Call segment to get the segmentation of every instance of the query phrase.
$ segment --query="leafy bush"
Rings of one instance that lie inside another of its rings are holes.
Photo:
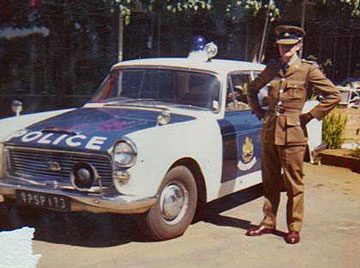
[[[344,139],[342,138],[347,121],[347,116],[342,114],[340,110],[333,110],[324,118],[323,123],[322,133],[323,141],[327,143],[327,148],[331,149],[335,149],[340,148],[344,141]]]
[[[355,157],[359,157],[360,159],[360,148],[356,148],[358,149],[354,149],[351,154],[351,155]]]

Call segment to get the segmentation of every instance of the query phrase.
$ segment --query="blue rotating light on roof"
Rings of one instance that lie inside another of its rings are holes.
[[[216,56],[218,49],[216,45],[212,42],[206,44],[206,39],[202,36],[196,36],[193,38],[192,49],[188,56],[188,59],[193,62],[210,62],[212,58]]]
[[[193,39],[192,47],[192,51],[202,51],[204,49],[206,42],[205,38],[202,36],[195,36]]]

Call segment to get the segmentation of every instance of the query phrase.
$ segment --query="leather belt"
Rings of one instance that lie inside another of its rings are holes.
[[[274,110],[270,111],[274,113],[275,113],[276,116],[284,114],[299,114],[299,115],[301,114],[301,110],[297,109],[288,108],[284,107],[281,105],[276,105],[274,109]]]

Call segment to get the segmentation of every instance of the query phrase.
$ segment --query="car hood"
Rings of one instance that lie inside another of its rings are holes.
[[[138,108],[118,107],[114,108],[106,107],[98,108],[80,108],[42,121],[31,125],[24,129],[17,132],[8,139],[7,143],[25,146],[62,149],[69,150],[78,150],[107,151],[113,146],[114,142],[127,134],[138,131],[157,126],[157,118],[162,110],[154,108]],[[171,119],[169,124],[174,124],[196,119],[191,116],[171,113]]]

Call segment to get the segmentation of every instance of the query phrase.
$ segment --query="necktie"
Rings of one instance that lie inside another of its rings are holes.
[[[290,66],[286,63],[282,66],[282,70],[284,74],[286,74],[289,67]]]

